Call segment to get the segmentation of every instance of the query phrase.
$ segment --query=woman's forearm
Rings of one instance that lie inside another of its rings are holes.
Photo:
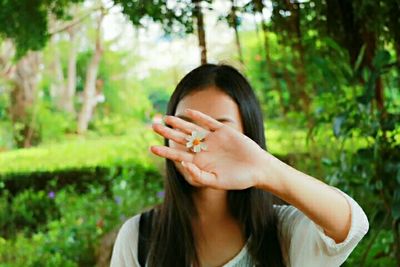
[[[265,152],[263,168],[256,179],[257,183],[256,187],[270,192],[299,209],[312,220],[324,229],[325,234],[332,238],[338,243],[342,242],[347,237],[351,224],[351,208],[344,196],[328,185],[318,180],[313,177],[299,171],[281,161],[267,152]]]

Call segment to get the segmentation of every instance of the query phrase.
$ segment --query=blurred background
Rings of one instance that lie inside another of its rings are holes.
[[[151,124],[162,119],[169,98],[179,80],[192,69],[207,62],[231,64],[244,73],[254,88],[261,103],[264,114],[268,151],[298,169],[341,189],[356,199],[366,212],[370,222],[370,230],[343,266],[400,266],[400,3],[395,0],[161,0],[15,0],[0,2],[0,266],[107,266],[117,231],[125,220],[144,209],[163,200],[163,182],[164,160],[149,153],[149,145],[162,144],[162,139],[151,130]]]

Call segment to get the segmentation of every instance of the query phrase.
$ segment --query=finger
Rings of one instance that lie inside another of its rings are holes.
[[[189,122],[177,117],[167,115],[164,120],[166,124],[167,124],[182,131],[187,134],[191,135],[193,131],[206,131],[203,128],[193,123]]]
[[[187,182],[191,185],[197,187],[204,187],[204,185],[200,183],[194,181],[192,174],[190,174],[186,167],[183,165],[182,164],[183,160],[180,164],[182,167],[183,171],[187,172],[186,173],[185,175],[182,175]]]
[[[185,138],[187,137],[187,135],[181,132],[168,127],[163,125],[159,123],[154,123],[152,126],[152,127],[157,133],[166,138],[172,140],[177,143],[184,145],[188,142],[187,141]]]
[[[205,114],[197,110],[190,109],[186,109],[185,112],[194,122],[198,122],[198,123],[207,127],[210,131],[214,131],[223,126],[224,126],[224,124]]]
[[[216,186],[216,182],[217,176],[213,173],[207,172],[200,169],[194,164],[190,162],[186,162],[184,161],[181,163],[186,169],[192,177],[194,183],[201,184],[207,186],[217,187]]]
[[[151,146],[150,149],[153,153],[161,157],[163,157],[175,161],[182,162],[180,161],[191,162],[193,159],[193,154],[188,152],[169,147],[165,146]]]

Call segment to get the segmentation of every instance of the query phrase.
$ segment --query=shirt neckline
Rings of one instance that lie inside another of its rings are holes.
[[[248,251],[248,245],[251,237],[249,237],[244,245],[240,251],[230,260],[221,267],[231,267],[244,257]]]
[[[247,240],[246,242],[242,248],[235,256],[222,266],[223,267],[232,267],[247,254],[248,250],[248,245],[251,238],[251,235]],[[193,267],[193,264],[191,264],[191,267]]]
[[[245,244],[239,253],[235,256],[228,262],[221,267],[231,267],[235,265],[233,264],[235,264],[245,256],[247,252],[247,244]]]

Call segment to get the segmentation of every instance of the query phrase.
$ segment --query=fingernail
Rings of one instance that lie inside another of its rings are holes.
[[[185,167],[187,167],[186,163],[183,161],[181,161],[181,164]]]

